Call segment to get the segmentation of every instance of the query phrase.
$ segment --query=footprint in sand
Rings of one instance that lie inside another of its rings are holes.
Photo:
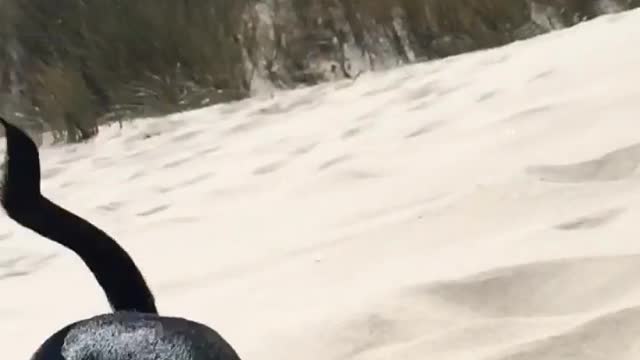
[[[117,201],[113,201],[108,203],[101,205],[96,206],[96,209],[104,211],[114,211],[118,210],[123,207],[124,203],[122,202]]]
[[[170,208],[170,204],[163,204],[161,205],[155,206],[145,210],[136,213],[136,216],[143,217],[147,217],[158,214],[165,211]]]
[[[530,80],[529,78],[529,82],[532,82],[546,78],[554,74],[554,71],[552,70],[546,70],[535,74]]]
[[[403,94],[402,99],[405,101],[413,101],[423,99],[423,98],[433,94],[437,91],[437,83],[434,81],[428,81],[417,89],[412,89],[409,93]]]
[[[232,126],[225,131],[226,135],[234,135],[246,133],[260,128],[265,126],[266,120],[258,118],[254,118],[249,120],[242,123],[236,124]]]
[[[127,181],[131,181],[142,177],[146,176],[146,172],[141,170],[140,171],[136,171],[127,178]]]
[[[160,166],[164,169],[170,169],[175,168],[195,159],[196,157],[195,155],[191,154],[191,155],[176,159],[168,162]]]
[[[328,160],[324,162],[318,166],[318,171],[321,171],[326,170],[337,165],[348,161],[352,159],[354,157],[351,155],[345,154]]]
[[[73,187],[76,186],[77,183],[73,181],[67,181],[60,184],[59,187],[64,189],[65,188]]]
[[[498,95],[500,92],[496,90],[491,90],[493,91],[489,91],[482,94],[476,99],[476,102],[483,102],[491,99]]]
[[[430,133],[443,126],[445,122],[441,121],[434,121],[424,125],[417,129],[406,135],[405,138],[409,139],[410,138],[414,138]]]
[[[408,111],[412,112],[421,111],[430,106],[433,104],[435,100],[431,98],[428,98],[428,99],[421,101],[416,104],[413,105],[408,108]]]
[[[587,230],[597,228],[605,225],[613,221],[627,211],[621,208],[611,209],[579,217],[572,220],[561,223],[554,226],[555,229],[567,231],[572,230]]]
[[[206,155],[217,152],[222,148],[219,146],[212,146],[214,147],[209,147],[199,150],[195,152],[195,155],[199,156],[202,155]]]
[[[363,114],[358,116],[355,120],[357,122],[367,121],[378,116],[379,116],[379,114],[385,110],[386,106],[380,106],[368,111]]]
[[[188,179],[181,182],[177,185],[177,188],[180,188],[194,185],[211,179],[215,174],[212,172],[208,172]]]
[[[41,255],[37,256],[33,255],[21,255],[0,261],[0,280],[16,277],[26,276],[34,273],[43,267],[56,257],[56,255],[51,254],[49,255]]]
[[[285,160],[277,160],[279,161],[275,161],[259,166],[252,171],[253,176],[254,175],[264,175],[275,172],[285,166],[288,162]]]
[[[292,151],[292,155],[299,156],[304,155],[309,153],[319,145],[319,143],[310,143],[310,144],[298,147]]]
[[[199,183],[209,180],[216,174],[212,172],[209,172],[204,174],[198,175],[168,186],[159,186],[155,187],[155,191],[161,194],[165,194],[173,192],[177,190],[180,190]]]
[[[344,140],[354,137],[358,135],[362,132],[363,128],[357,126],[346,130],[342,133],[341,138]]]

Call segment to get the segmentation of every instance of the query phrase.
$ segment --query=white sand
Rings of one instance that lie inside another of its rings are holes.
[[[152,120],[145,120],[106,129],[91,144],[42,148],[45,194],[107,230],[134,256],[154,289],[161,313],[192,317],[220,330],[245,360],[384,359],[437,360],[640,359],[640,109],[640,10],[600,18],[573,28],[491,50],[364,76],[354,82],[344,81]],[[0,334],[4,359],[25,359],[52,332],[76,319],[108,311],[106,300],[91,275],[73,254],[20,228],[3,216],[0,220]]]

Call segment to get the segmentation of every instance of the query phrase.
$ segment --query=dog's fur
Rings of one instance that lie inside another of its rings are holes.
[[[157,311],[154,298],[141,273],[127,252],[108,235],[87,221],[52,202],[40,193],[40,163],[38,150],[34,142],[21,130],[0,117],[0,122],[5,128],[7,148],[3,182],[0,200],[8,216],[19,224],[75,252],[89,268],[104,291],[111,306],[113,312],[78,321],[66,326],[48,338],[32,356],[33,360],[239,360],[237,353],[217,332],[202,324],[181,318],[160,316]]]

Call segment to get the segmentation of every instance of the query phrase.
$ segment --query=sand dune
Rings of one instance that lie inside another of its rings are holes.
[[[363,76],[357,80],[324,84],[157,119],[144,119],[103,129],[97,139],[86,144],[42,147],[44,191],[48,196],[107,230],[134,256],[154,289],[161,313],[188,316],[207,323],[229,340],[244,359],[437,359],[441,360],[636,359],[640,354],[640,243],[637,230],[640,217],[640,120],[640,47],[639,10],[599,18],[575,27],[495,49]],[[0,333],[7,358],[26,358],[47,335],[72,320],[109,310],[106,301],[91,275],[75,256],[0,217]]]

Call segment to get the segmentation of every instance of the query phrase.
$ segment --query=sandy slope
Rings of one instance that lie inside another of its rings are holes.
[[[189,316],[206,322],[225,335],[245,359],[462,359],[510,360],[557,359],[640,359],[640,177],[636,170],[640,160],[640,10],[597,19],[574,28],[492,50],[360,77],[359,81],[333,83],[154,120],[144,120],[104,130],[96,141],[83,145],[43,148],[44,191],[52,198],[109,230],[136,258],[154,288],[162,313]],[[0,221],[0,333],[5,358],[24,359],[52,331],[77,318],[108,310],[106,301],[90,275],[74,255],[31,234],[2,217]]]

